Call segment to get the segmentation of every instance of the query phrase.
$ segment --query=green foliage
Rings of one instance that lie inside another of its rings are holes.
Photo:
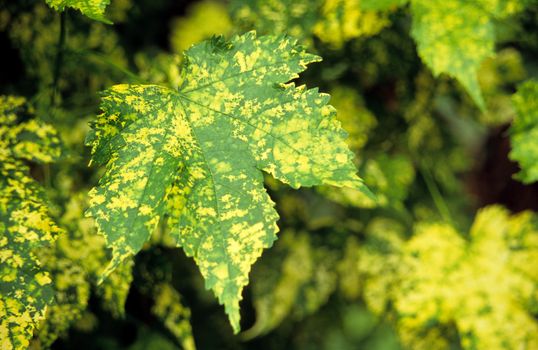
[[[145,296],[154,298],[154,302],[151,308],[151,314],[158,319],[162,327],[169,331],[167,335],[185,350],[195,350],[195,345],[192,333],[192,329],[190,321],[191,317],[191,312],[183,297],[173,285],[172,268],[168,260],[162,258],[163,254],[163,250],[157,249],[155,251],[143,257],[138,263],[139,267],[135,282],[138,285],[139,289]],[[157,237],[162,243],[164,237]]]
[[[529,213],[509,218],[505,210],[495,207],[484,209],[478,214],[470,233],[470,243],[463,241],[452,228],[442,225],[419,226],[417,235],[407,244],[406,251],[409,256],[407,264],[408,268],[408,281],[404,281],[396,302],[398,313],[403,316],[400,321],[403,330],[426,326],[433,317],[440,326],[454,322],[460,333],[462,346],[466,349],[477,348],[497,349],[521,347],[533,348],[537,346],[537,325],[526,310],[526,304],[536,298],[533,291],[538,281],[535,273],[519,267],[522,262],[536,256],[536,228]],[[502,285],[495,281],[503,281]]]
[[[398,291],[398,285],[402,264],[401,253],[405,228],[399,223],[387,218],[377,217],[369,223],[365,230],[365,240],[361,245],[354,237],[350,237],[347,242],[347,246],[344,257],[341,262],[340,268],[347,268],[341,272],[346,274],[341,283],[341,287],[345,296],[350,299],[355,299],[362,296],[368,309],[379,315],[385,312],[394,293]]]
[[[131,272],[133,264],[132,260],[125,261],[108,279],[98,286],[96,282],[109,260],[109,256],[106,252],[104,239],[97,235],[91,220],[83,217],[83,211],[87,206],[85,197],[78,193],[67,203],[64,214],[59,223],[69,231],[59,236],[52,250],[46,251],[42,258],[43,264],[50,272],[54,285],[54,303],[48,307],[45,319],[41,323],[37,335],[32,342],[32,348],[49,348],[58,337],[64,336],[71,327],[81,321],[88,306],[90,295],[92,291],[99,297],[102,307],[116,317],[122,317],[124,313],[124,306],[133,276]]]
[[[118,35],[110,27],[98,22],[92,21],[85,26],[75,25],[70,16],[66,15],[65,23],[67,35],[67,40],[63,49],[64,60],[57,82],[57,89],[70,91],[67,106],[78,106],[71,109],[64,118],[67,124],[94,112],[87,107],[97,103],[97,92],[112,84],[119,79],[125,77],[123,73],[116,68],[125,66],[127,62],[124,51],[119,45]],[[11,13],[7,10],[0,10],[2,17],[8,19],[5,24],[8,36],[19,51],[27,73],[27,79],[34,81],[35,97],[37,108],[42,108],[46,111],[50,107],[51,93],[51,85],[55,78],[57,49],[60,33],[61,21],[58,15],[49,9],[42,1],[38,1],[27,12],[17,13]],[[120,21],[125,14],[125,10],[120,7],[122,1],[116,1],[110,6],[111,18],[116,21]],[[62,111],[55,110],[54,115],[59,118]],[[58,93],[55,97],[56,103],[61,98]],[[81,78],[76,80],[69,78],[75,76]],[[60,123],[60,128],[65,125]]]
[[[538,180],[538,88],[538,82],[534,80],[526,82],[520,86],[517,92],[512,99],[517,114],[512,125],[510,130],[512,149],[510,153],[510,158],[520,163],[521,171],[515,176],[525,183],[531,183]]]
[[[312,36],[316,36],[323,42],[336,49],[340,48],[348,41],[355,38],[370,36],[376,34],[389,23],[385,17],[375,12],[361,9],[361,1],[345,0],[309,0],[293,1],[287,0],[265,1],[261,0],[255,1],[241,1],[237,0],[232,3],[232,17],[246,29],[254,28],[261,33],[285,33],[293,36],[312,46]]]
[[[126,261],[122,262],[108,278],[100,284],[97,293],[101,297],[105,309],[108,309],[111,313],[117,317],[123,317],[125,313],[124,307],[133,277],[132,273],[133,263],[132,259],[127,259]]]
[[[289,33],[312,45],[310,39],[313,34],[334,48],[340,48],[347,42],[353,39],[375,35],[391,23],[386,16],[395,9],[410,2],[410,10],[412,17],[411,35],[415,39],[419,56],[432,71],[437,76],[443,73],[456,78],[465,88],[482,112],[486,112],[486,105],[478,80],[478,72],[484,60],[494,55],[495,35],[495,23],[501,21],[523,9],[527,4],[511,0],[450,1],[436,0],[389,0],[377,1],[365,0],[357,1],[339,0],[299,1],[289,5],[286,1],[254,2],[236,0],[233,11],[238,21],[244,24],[245,28],[255,28],[265,33]]]
[[[148,239],[161,217],[167,213],[172,236],[197,263],[208,287],[212,289],[225,307],[235,331],[239,331],[239,303],[243,286],[247,284],[250,267],[259,256],[263,248],[269,247],[276,238],[278,216],[262,185],[261,169],[293,187],[327,184],[351,187],[367,191],[358,177],[344,139],[344,134],[334,117],[335,109],[327,104],[328,96],[286,83],[318,58],[305,52],[290,39],[283,37],[257,37],[251,33],[227,41],[216,39],[194,46],[185,53],[184,80],[178,91],[152,85],[117,85],[105,94],[101,107],[104,112],[94,124],[88,142],[92,147],[93,162],[107,165],[107,170],[98,187],[92,190],[89,211],[115,254],[107,272],[113,271],[121,261],[137,253]],[[332,154],[334,162],[325,158],[325,154]]]
[[[73,244],[67,235],[62,235],[57,241],[55,249],[49,252],[49,256],[44,257],[44,263],[51,273],[51,277],[54,282],[54,303],[47,309],[46,318],[40,325],[39,329],[32,343],[32,347],[37,348],[49,348],[59,336],[65,335],[71,326],[82,317],[83,312],[87,309],[90,293],[90,286],[86,279],[85,271],[75,259],[70,259],[66,251],[66,246]]]
[[[0,67],[0,95],[26,96],[0,98],[0,290],[0,348],[198,349],[537,349],[538,320],[537,227],[536,211],[535,164],[536,37],[538,7],[536,1],[494,0],[353,0],[188,0],[86,1],[24,0],[7,2],[0,10],[0,42],[6,63]],[[512,180],[515,165],[508,161],[509,141],[512,145],[510,156],[522,169]],[[324,59],[306,53],[295,40]],[[359,177],[376,195],[371,199]],[[260,36],[243,33],[256,28]]]
[[[0,96],[0,228],[2,232],[0,258],[0,312],[2,316],[0,322],[0,343],[3,350],[27,348],[35,328],[44,318],[47,307],[52,301],[54,297],[50,273],[42,267],[39,250],[51,245],[61,231],[51,217],[41,187],[29,175],[30,171],[23,159],[41,163],[46,163],[56,160],[60,155],[59,140],[56,132],[52,126],[34,119],[21,122],[23,115],[32,115],[32,109],[27,106],[24,97]]]
[[[349,148],[357,154],[359,172],[361,176],[376,195],[375,200],[360,190],[349,188],[343,188],[337,189],[322,187],[318,190],[325,196],[338,203],[364,208],[368,208],[392,206],[401,208],[402,202],[407,196],[407,190],[414,178],[415,172],[411,160],[406,156],[401,154],[391,155],[382,154],[368,159],[363,159],[362,151],[368,140],[368,136],[377,125],[377,121],[375,117],[365,106],[360,96],[350,88],[338,86],[331,90],[331,102],[338,111],[337,118],[349,135],[347,141]]]

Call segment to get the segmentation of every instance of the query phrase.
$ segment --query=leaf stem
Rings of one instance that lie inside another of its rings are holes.
[[[43,165],[43,181],[45,185],[46,188],[48,189],[52,188],[52,187],[51,168],[49,163]]]
[[[127,68],[120,65],[116,63],[112,60],[108,58],[105,54],[90,50],[85,49],[81,50],[71,50],[67,53],[80,56],[83,58],[95,59],[98,63],[103,64],[118,71],[122,73],[134,82],[137,83],[146,83],[146,81],[138,75]]]
[[[420,172],[424,180],[429,192],[438,211],[443,219],[447,222],[452,224],[453,222],[448,206],[445,201],[433,177],[429,168],[425,165],[423,161],[420,161],[419,166]]]
[[[60,30],[55,61],[54,70],[53,80],[51,88],[51,99],[50,103],[52,107],[55,102],[56,98],[59,80],[61,69],[63,62],[64,50],[66,39],[67,34],[66,21],[66,12],[65,10],[60,13]]]

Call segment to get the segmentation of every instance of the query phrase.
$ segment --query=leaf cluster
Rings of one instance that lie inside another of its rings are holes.
[[[537,6],[536,1],[492,0],[318,0],[222,1],[114,0],[23,0],[0,8],[0,43],[8,60],[0,75],[0,348],[196,349],[494,349],[537,348],[538,304],[536,190],[538,149],[536,104]]]

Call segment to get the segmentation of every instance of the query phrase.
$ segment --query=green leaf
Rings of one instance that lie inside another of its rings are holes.
[[[530,80],[521,85],[518,89],[517,93],[513,95],[512,101],[517,114],[510,129],[510,137],[512,148],[509,157],[520,164],[521,170],[515,177],[523,182],[527,184],[532,183],[538,180],[538,81],[534,80]]]
[[[62,152],[62,146],[57,131],[50,125],[38,119],[34,119],[24,120],[29,116],[33,117],[34,111],[31,107],[26,104],[26,100],[22,97],[6,96],[0,96],[0,136],[2,144],[2,148],[0,151],[0,159],[22,159],[40,163],[49,163],[59,159]]]
[[[59,137],[56,130],[50,125],[38,120],[33,119],[14,126],[11,130],[15,143],[12,150],[14,156],[21,159],[24,159],[40,163],[49,163],[60,158],[62,149]]]
[[[64,11],[66,7],[67,8],[72,8],[78,10],[83,14],[89,18],[102,22],[109,24],[113,24],[104,15],[106,7],[110,4],[110,0],[46,0],[46,3],[52,8],[60,12]]]
[[[194,46],[185,53],[182,86],[175,90],[154,85],[118,85],[105,92],[101,107],[103,112],[94,124],[87,141],[92,147],[92,161],[98,164],[108,164],[98,186],[91,191],[89,215],[95,218],[99,230],[113,249],[114,257],[105,275],[113,270],[124,259],[137,253],[148,239],[162,216],[167,214],[172,235],[189,256],[193,257],[206,281],[206,287],[213,290],[229,316],[235,332],[239,331],[239,303],[242,289],[247,283],[251,265],[276,238],[278,216],[263,186],[262,170],[294,188],[324,184],[353,187],[367,191],[352,162],[353,154],[347,149],[344,132],[335,118],[335,109],[327,103],[330,96],[286,82],[297,77],[308,63],[319,61],[319,57],[306,53],[291,38],[266,36],[258,38],[251,32],[228,41],[218,38]]]
[[[27,174],[29,170],[23,163],[0,160],[0,228],[3,233],[0,242],[0,313],[2,317],[0,323],[0,342],[2,349],[24,348],[28,346],[34,330],[38,323],[44,318],[47,305],[52,302],[53,292],[51,285],[52,281],[48,273],[40,267],[41,263],[36,251],[40,248],[45,247],[52,243],[59,230],[49,215],[40,189]]]
[[[483,60],[493,55],[495,42],[494,21],[515,11],[519,6],[514,1],[504,0],[478,0],[474,1],[460,0],[447,1],[443,0],[412,0],[411,5],[413,20],[411,33],[417,44],[418,52],[423,61],[430,67],[436,76],[445,73],[455,78],[463,85],[480,109],[484,111],[486,107],[477,78],[477,72]]]
[[[356,38],[376,35],[390,23],[388,16],[391,11],[410,2],[413,19],[411,33],[417,44],[418,54],[436,76],[444,73],[457,79],[482,111],[487,110],[477,77],[477,73],[483,60],[494,55],[495,33],[495,22],[521,10],[530,3],[514,0],[480,0],[474,1],[456,0],[342,0],[292,1],[288,0],[264,1],[260,0],[256,1],[234,0],[232,4],[232,16],[237,24],[243,28],[254,28],[265,34],[287,33],[298,38],[308,45],[313,46],[312,36],[317,36],[320,40],[336,49],[340,49],[346,42]]]
[[[18,157],[46,162],[54,159],[58,154],[57,150],[48,146],[52,139],[57,139],[57,135],[50,127],[43,124],[44,129],[35,129],[33,120],[17,124],[20,116],[32,114],[32,110],[27,107],[23,98],[1,96],[0,101],[0,230],[2,234],[0,240],[0,316],[0,348],[5,349],[16,349],[28,347],[36,326],[44,318],[47,306],[52,302],[53,295],[52,282],[48,272],[41,267],[40,254],[39,250],[51,245],[61,231],[50,217],[41,187],[29,175],[29,167]]]

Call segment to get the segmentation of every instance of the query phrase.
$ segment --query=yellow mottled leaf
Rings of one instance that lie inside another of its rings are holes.
[[[91,190],[89,214],[96,219],[97,226],[114,252],[113,260],[105,274],[110,273],[123,260],[137,253],[148,239],[163,215],[169,216],[170,234],[196,262],[209,288],[213,290],[229,316],[234,330],[239,332],[239,303],[251,266],[276,238],[278,216],[263,185],[262,170],[294,188],[324,184],[351,187],[367,192],[366,188],[356,174],[353,157],[345,142],[345,134],[335,116],[335,109],[327,104],[330,96],[288,82],[305,69],[307,64],[318,61],[319,57],[307,53],[289,37],[257,36],[252,32],[227,41],[217,38],[195,45],[184,54],[182,85],[176,90],[155,85],[117,85],[105,92],[101,107],[103,112],[94,123],[87,142],[92,146],[92,162],[108,166],[98,186]]]
[[[411,0],[411,9],[413,20],[411,33],[417,44],[418,53],[422,59],[431,69],[435,75],[444,73],[456,78],[462,84],[478,106],[484,111],[486,107],[478,81],[477,74],[481,64],[486,58],[493,56],[495,40],[495,21],[504,17],[516,11],[520,8],[516,1],[504,0],[477,0],[473,1],[461,0]]]

